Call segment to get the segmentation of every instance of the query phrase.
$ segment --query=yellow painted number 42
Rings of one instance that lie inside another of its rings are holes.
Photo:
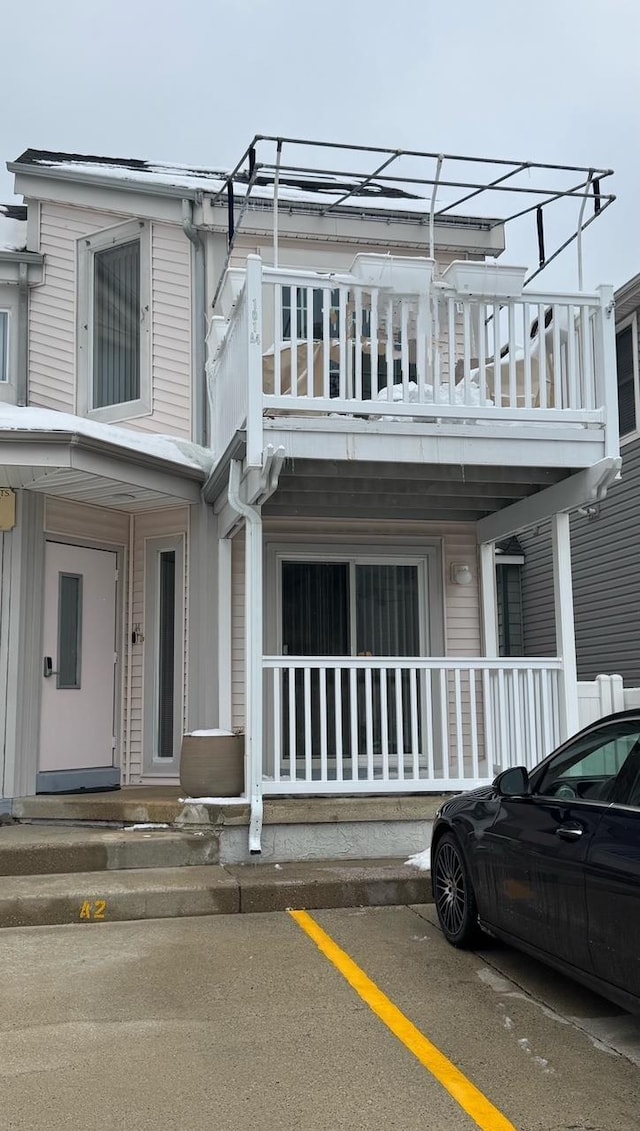
[[[106,915],[106,909],[107,905],[105,900],[97,900],[93,902],[85,900],[81,907],[79,915],[80,920],[104,920]]]

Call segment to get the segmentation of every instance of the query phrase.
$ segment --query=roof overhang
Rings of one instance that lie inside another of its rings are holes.
[[[130,512],[146,510],[184,503],[196,503],[200,501],[205,471],[131,450],[93,438],[67,432],[15,430],[0,430],[0,488],[27,489],[49,495]]]
[[[19,284],[25,282],[29,285],[36,285],[43,282],[43,271],[44,257],[39,253],[24,251],[4,250],[0,249],[0,284]]]

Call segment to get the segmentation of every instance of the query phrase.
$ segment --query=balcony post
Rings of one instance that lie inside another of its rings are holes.
[[[263,367],[262,326],[262,259],[256,255],[248,255],[246,262],[247,339],[247,373],[246,377],[248,384],[247,409],[247,440],[246,463],[247,467],[262,467],[263,438],[262,432]],[[244,375],[238,374],[237,379],[242,380]]]
[[[617,381],[614,297],[613,287],[607,285],[597,287],[600,298],[599,323],[599,332],[596,336],[596,349],[595,354],[596,372],[606,413],[605,428],[605,456],[617,457],[619,453],[618,390]]]
[[[560,731],[562,741],[579,729],[577,674],[570,543],[570,522],[568,513],[557,513],[552,517],[552,542],[555,618],[557,653],[562,659],[562,669],[560,675]]]

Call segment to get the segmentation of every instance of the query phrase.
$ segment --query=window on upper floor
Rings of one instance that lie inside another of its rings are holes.
[[[0,383],[8,382],[9,378],[9,312],[5,310],[0,310]]]
[[[616,335],[616,353],[619,424],[620,437],[625,437],[637,432],[640,415],[638,405],[640,393],[638,367],[638,336],[637,317],[635,314],[618,328]]]
[[[136,220],[82,239],[79,246],[79,365],[78,410],[107,422],[146,414],[151,411],[149,328],[150,324],[150,273],[148,224]]]

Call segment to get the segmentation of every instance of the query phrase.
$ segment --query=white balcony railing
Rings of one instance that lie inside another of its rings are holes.
[[[264,268],[258,256],[249,256],[245,276],[236,272],[234,283],[241,289],[222,344],[208,367],[214,410],[214,445],[221,455],[244,412],[248,441],[248,463],[259,464],[263,447],[262,418],[317,415],[375,420],[411,420],[447,423],[454,428],[461,423],[538,425],[552,435],[554,426],[602,430],[603,455],[617,454],[615,345],[610,287],[591,294],[524,293],[510,297],[503,294],[464,295],[445,282],[425,279],[424,289],[403,294],[392,287],[365,283],[351,275],[320,275],[314,272]]]
[[[265,723],[264,728],[263,789],[265,793],[321,793],[455,791],[490,782],[500,769],[513,765],[533,766],[560,741],[560,683],[563,667],[561,659],[335,658],[272,656],[263,658]]]

